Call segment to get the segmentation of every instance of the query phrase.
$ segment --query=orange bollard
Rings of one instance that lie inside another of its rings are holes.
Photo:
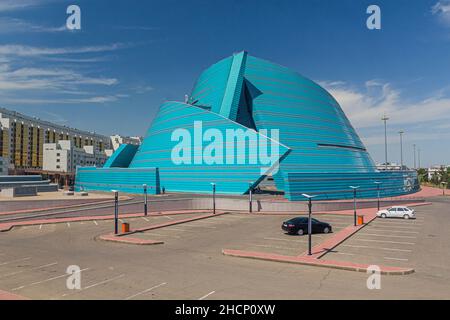
[[[122,233],[125,233],[130,232],[130,224],[128,223],[122,223]]]
[[[364,223],[364,216],[360,215],[359,215],[357,220],[357,224],[359,225],[363,225]]]

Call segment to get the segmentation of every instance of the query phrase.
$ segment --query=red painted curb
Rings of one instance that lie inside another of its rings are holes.
[[[229,213],[227,212],[219,212],[215,214],[204,215],[185,219],[181,219],[176,221],[172,221],[164,223],[153,225],[151,225],[147,227],[136,229],[129,232],[120,234],[119,236],[124,236],[132,234],[139,232],[142,232],[152,230],[169,226],[176,225],[193,221],[205,219],[217,216],[223,215]]]
[[[0,290],[0,300],[30,300],[30,299],[23,296],[22,296],[15,294]]]
[[[165,243],[163,241],[151,240],[142,239],[127,237],[123,237],[117,236],[113,234],[109,234],[107,235],[103,235],[98,238],[105,241],[107,241],[116,242],[129,244],[142,245],[154,245],[161,244]]]
[[[62,218],[44,219],[24,221],[17,222],[5,223],[0,224],[0,232],[4,232],[9,231],[14,227],[19,226],[23,226],[53,224],[71,222],[89,221],[98,220],[110,220],[114,219],[114,215],[106,215],[102,216],[92,216],[74,217]],[[200,213],[198,212],[192,212],[186,211],[182,213],[179,211],[170,211],[159,214],[151,214],[148,216],[158,216],[173,215],[195,213]],[[144,217],[144,213],[134,213],[132,214],[120,214],[119,217],[120,219],[140,217]],[[223,214],[222,212],[215,214],[218,215]],[[200,212],[210,212],[204,210]]]
[[[222,252],[224,255],[236,257],[247,258],[270,261],[279,262],[291,263],[303,265],[336,269],[349,271],[366,272],[371,265],[356,263],[339,261],[325,260],[321,260],[309,257],[291,256],[287,256],[275,254],[258,252],[254,252],[237,250],[223,249]],[[381,274],[388,275],[405,275],[413,273],[415,269],[407,268],[384,266],[379,266]]]

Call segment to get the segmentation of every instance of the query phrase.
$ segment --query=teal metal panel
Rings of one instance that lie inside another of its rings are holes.
[[[103,167],[106,168],[116,167],[120,167],[124,168],[128,167],[132,160],[138,149],[138,146],[134,145],[127,144],[123,144],[119,146],[119,147],[111,156],[106,162]]]
[[[76,172],[75,191],[100,191],[109,192],[113,190],[117,190],[121,192],[136,194],[143,193],[143,184],[148,185],[148,194],[156,194],[160,193],[159,177],[157,168],[141,168],[137,169],[127,168],[107,168],[85,167],[78,167]]]
[[[246,147],[241,149],[232,147],[238,143],[226,140],[227,130],[253,133],[260,142],[270,143],[268,138],[260,134],[226,118],[198,107],[176,102],[168,102],[162,105],[130,167],[134,168],[159,167],[161,186],[170,191],[212,193],[211,183],[216,183],[217,193],[232,194],[244,194],[249,188],[250,181],[255,185],[264,178],[264,173],[269,170],[269,166],[261,162],[258,156],[258,149]],[[175,164],[173,159],[172,152],[180,140],[172,141],[172,134],[181,128],[186,131],[192,139],[191,144],[190,163]],[[223,136],[222,162],[208,163],[203,157],[208,146],[211,142],[204,138],[209,129],[215,130]],[[289,152],[288,148],[274,141],[279,148],[279,157],[281,161]],[[226,154],[234,155],[235,163],[227,163]],[[236,160],[240,157],[244,160],[242,164]],[[195,133],[200,132],[198,124],[201,124],[202,134]],[[251,163],[250,159],[256,159],[256,163]],[[198,143],[193,140],[199,138]]]

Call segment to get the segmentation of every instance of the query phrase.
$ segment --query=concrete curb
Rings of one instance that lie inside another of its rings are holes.
[[[291,263],[310,266],[327,268],[358,272],[364,272],[366,273],[370,265],[348,262],[314,259],[316,258],[304,257],[286,256],[274,254],[258,252],[253,252],[227,249],[223,249],[222,253],[227,256],[253,259],[277,262]],[[415,272],[413,268],[406,268],[383,266],[379,266],[381,275],[407,275]]]
[[[151,245],[164,244],[164,242],[163,241],[151,240],[142,239],[127,237],[123,237],[117,236],[113,234],[109,234],[105,235],[102,235],[97,238],[104,241],[106,241],[115,242],[128,244],[141,245]]]

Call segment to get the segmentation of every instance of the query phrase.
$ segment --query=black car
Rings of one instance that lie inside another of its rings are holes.
[[[297,217],[284,222],[283,222],[282,226],[282,230],[286,231],[289,234],[295,234],[302,235],[308,233],[308,217]],[[312,233],[327,233],[332,232],[332,228],[330,224],[320,221],[316,219],[312,218]]]

